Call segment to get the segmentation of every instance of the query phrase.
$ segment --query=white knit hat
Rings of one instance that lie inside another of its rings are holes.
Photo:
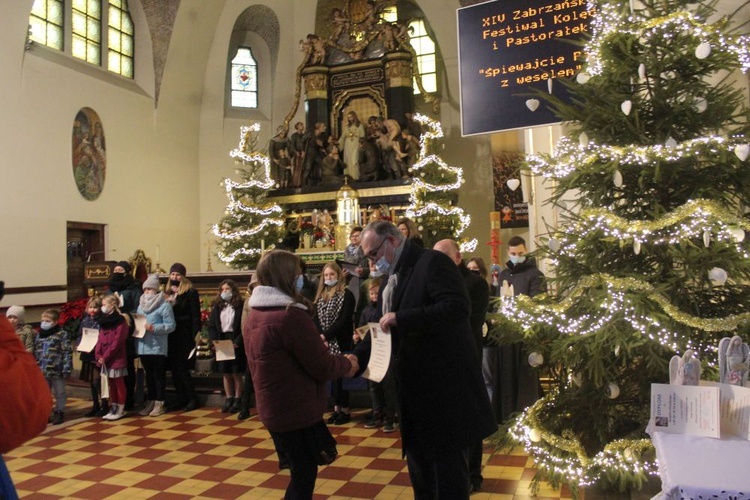
[[[158,275],[156,274],[152,274],[147,277],[143,284],[143,289],[148,289],[146,288],[157,290],[157,292],[160,288],[160,284],[159,282]]]
[[[25,308],[23,306],[13,305],[7,309],[6,313],[6,317],[14,316],[21,322],[19,323],[24,323],[25,312]]]

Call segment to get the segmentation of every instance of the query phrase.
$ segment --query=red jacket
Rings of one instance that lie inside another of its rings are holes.
[[[328,399],[325,382],[345,376],[351,368],[351,362],[344,357],[331,355],[320,336],[308,311],[296,305],[287,306],[293,302],[291,298],[273,287],[259,286],[254,289],[249,301],[250,309],[243,333],[246,352],[254,386],[258,413],[261,421],[271,432],[286,432],[308,427],[321,421]]]
[[[48,385],[33,355],[26,351],[10,322],[4,317],[0,317],[0,380],[3,386],[0,395],[0,454],[10,451],[42,432],[46,428],[52,405],[52,399]]]

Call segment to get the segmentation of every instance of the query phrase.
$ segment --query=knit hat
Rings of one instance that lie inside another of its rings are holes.
[[[144,290],[148,288],[149,289],[153,289],[159,291],[160,287],[159,279],[157,274],[150,274],[144,282],[142,287]]]
[[[126,274],[131,274],[132,272],[132,268],[131,264],[127,261],[120,261],[116,263],[115,267],[122,267],[125,271]]]
[[[7,309],[6,313],[6,317],[14,316],[22,323],[24,323],[25,312],[25,308],[23,306],[13,305]]]
[[[170,270],[170,274],[174,272],[176,272],[182,275],[182,276],[186,276],[186,268],[183,264],[179,263],[175,263],[171,266]]]

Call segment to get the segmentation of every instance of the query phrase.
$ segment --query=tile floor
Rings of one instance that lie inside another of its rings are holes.
[[[288,482],[288,471],[279,471],[272,440],[256,416],[241,423],[234,415],[222,414],[218,408],[204,408],[188,413],[174,413],[155,418],[133,416],[113,422],[79,417],[89,408],[86,401],[70,398],[63,426],[49,426],[45,433],[5,456],[6,462],[21,498],[55,499],[59,498],[82,499],[126,498],[185,499],[281,498]],[[405,461],[401,460],[400,433],[386,434],[378,429],[364,429],[362,423],[363,411],[356,413],[350,424],[330,427],[338,442],[339,458],[331,465],[320,468],[314,499],[413,499]],[[530,461],[521,451],[508,455],[490,455],[491,447],[485,447],[484,485],[481,492],[472,495],[472,500],[532,498],[528,488],[534,472]],[[542,487],[536,499],[571,498],[569,491]]]

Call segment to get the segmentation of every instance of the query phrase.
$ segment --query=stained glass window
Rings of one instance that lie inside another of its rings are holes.
[[[128,9],[127,0],[109,0],[109,6],[108,55],[108,69],[113,72],[133,79],[134,67],[134,26]]]
[[[32,9],[29,20],[31,32],[30,36],[33,41],[57,50],[63,50],[63,32],[64,10],[63,0],[35,0]]]
[[[249,47],[239,47],[235,56],[232,60],[231,69],[231,107],[258,108],[258,72],[257,63]]]
[[[93,64],[101,65],[101,2],[98,0],[72,0],[71,20],[72,22],[72,43],[71,48],[73,56]]]
[[[435,44],[428,34],[423,19],[411,21],[410,26],[411,35],[410,42],[412,46],[417,54],[417,61],[420,74],[422,77],[422,85],[427,93],[437,92],[436,55]],[[414,90],[414,94],[420,94],[416,81],[413,85]]]
[[[98,66],[105,66],[110,71],[129,78],[134,78],[135,41],[134,24],[129,11],[128,0],[35,0],[29,18],[31,40]],[[108,21],[106,32],[102,24],[104,19]],[[70,19],[68,23],[63,21]]]

